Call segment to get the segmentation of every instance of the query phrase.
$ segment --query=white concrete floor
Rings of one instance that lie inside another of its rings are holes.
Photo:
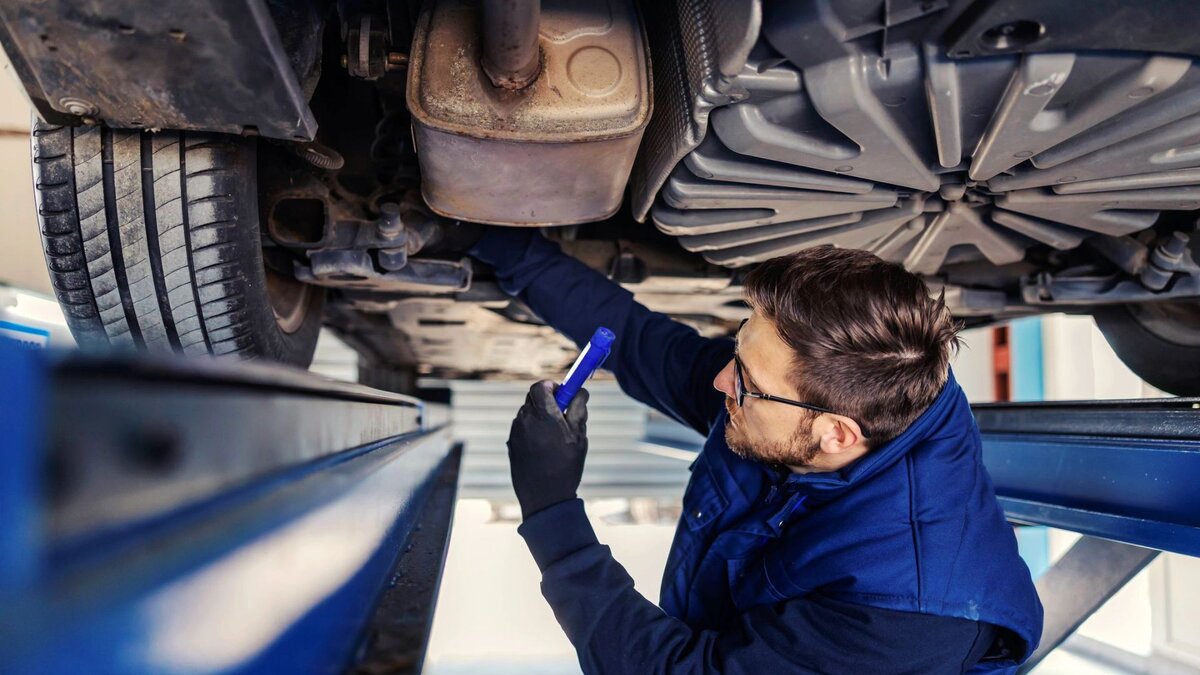
[[[427,656],[425,672],[431,675],[463,675],[481,673],[552,675],[580,673],[573,650],[539,591],[540,575],[533,560],[518,533],[516,520],[494,520],[491,504],[482,500],[463,500],[458,503],[449,553]],[[673,524],[612,524],[604,516],[625,511],[624,499],[588,503],[588,514],[600,540],[611,548],[616,559],[623,564],[635,580],[636,589],[652,601],[657,601],[662,572],[674,531]]]

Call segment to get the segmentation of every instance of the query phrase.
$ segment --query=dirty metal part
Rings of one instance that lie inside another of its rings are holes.
[[[318,126],[307,104],[307,91],[319,69],[321,15],[299,10],[315,3],[299,2],[279,13],[280,25],[272,14],[272,4],[261,0],[163,0],[150,12],[136,0],[94,0],[82,4],[68,0],[55,0],[37,3],[0,3],[0,41],[39,114],[52,123],[79,124],[81,116],[117,128],[202,130],[236,134],[249,133],[288,140],[312,140]]]
[[[1163,212],[1200,208],[1200,128],[1200,65],[1185,56],[1102,50],[1119,37],[1095,21],[1093,51],[1042,53],[1017,46],[1026,29],[1011,15],[991,35],[997,55],[984,59],[948,58],[942,36],[954,33],[970,2],[922,3],[920,12],[901,11],[898,3],[816,0],[810,3],[779,3],[768,7],[761,40],[746,55],[739,70],[726,76],[726,88],[741,94],[710,111],[706,137],[675,165],[650,211],[656,226],[714,263],[735,267],[824,243],[870,249],[925,276],[939,275],[949,265],[969,263],[998,268],[1023,261],[1031,247],[1070,251],[1097,234],[1120,238],[1155,226]],[[842,234],[866,230],[863,221],[874,212],[910,201],[922,201],[922,209],[869,239]],[[873,195],[895,195],[892,204],[873,203]],[[721,3],[706,2],[707,12],[715,12]]]
[[[451,298],[408,298],[395,300],[388,315],[394,329],[408,336],[408,341],[419,362],[432,371],[446,375],[470,375],[491,378],[538,378],[560,376],[577,355],[577,348],[525,308],[512,304],[513,300],[492,282],[474,282],[470,291]],[[622,285],[640,302],[685,321],[707,336],[723,335],[749,314],[739,286],[731,285],[729,275],[708,276],[715,268],[666,267],[668,260],[637,246],[591,241],[574,248],[590,266],[623,274],[632,270],[631,281]]]
[[[1187,233],[1175,231],[1161,238],[1155,246],[1153,240],[1143,236],[1153,247],[1134,237],[1093,237],[1088,240],[1088,247],[1118,268],[1120,273],[1100,273],[1091,268],[1069,269],[1056,274],[1041,272],[1022,281],[1022,296],[1032,304],[1105,304],[1194,297],[1200,292],[1200,267],[1194,260],[1189,246],[1191,239]]]
[[[399,201],[380,203],[378,217],[372,220],[357,217],[349,208],[329,208],[337,202],[331,195],[302,189],[292,194],[280,195],[268,220],[268,231],[274,241],[288,248],[303,251],[309,254],[326,250],[377,249],[403,248],[409,253],[419,252],[439,227],[441,219],[430,213],[414,192],[404,195]],[[314,209],[321,209],[319,215],[314,213],[307,216],[313,220],[321,217],[321,223],[308,223],[299,228],[296,223],[300,216],[295,208],[284,208],[290,201],[312,203]]]
[[[540,26],[544,68],[534,84],[518,93],[495,87],[479,69],[480,7],[470,0],[440,0],[426,4],[414,37],[407,93],[426,203],[438,214],[463,220],[512,225],[563,225],[604,219],[619,209],[631,166],[650,113],[651,88],[644,33],[632,0],[612,0],[584,5],[563,0],[542,2]]]
[[[609,278],[620,284],[633,283],[641,283],[649,276],[644,263],[631,251],[624,250],[614,257],[608,273]]]
[[[346,37],[346,53],[341,58],[341,64],[352,77],[368,80],[376,80],[393,71],[402,70],[407,67],[408,57],[405,53],[389,51],[387,24],[385,20],[365,13],[352,21]]]
[[[413,351],[423,367],[440,374],[484,376],[502,371],[509,377],[543,377],[566,371],[578,349],[548,326],[537,323],[512,321],[501,312],[508,304],[507,300],[500,301],[495,309],[481,303],[457,302],[449,298],[409,298],[397,301],[387,316],[391,329],[407,335]]]
[[[963,286],[935,282],[929,284],[931,295],[943,297],[946,307],[957,317],[970,317],[974,316],[989,317],[1005,314],[1012,316],[1017,316],[1030,311],[1003,291],[992,289],[969,288]]]
[[[368,253],[361,251],[323,252],[315,257],[311,266],[296,261],[294,271],[296,278],[303,282],[332,288],[367,291],[390,294],[436,295],[466,291],[471,286],[472,268],[470,259],[464,258],[459,260],[407,259],[403,267],[395,270],[379,271],[371,261]]]
[[[577,348],[543,323],[528,308],[516,303],[491,279],[476,277],[468,290],[453,294],[416,297],[342,288],[334,297],[329,317],[355,339],[354,348],[366,347],[372,359],[385,363],[423,364],[425,371],[447,376],[467,375],[491,378],[538,378],[560,376],[577,355]],[[604,275],[616,274],[638,302],[686,321],[707,336],[724,335],[749,314],[739,286],[732,282],[732,273],[683,253],[670,244],[633,241],[559,240],[565,251]],[[384,327],[375,321],[386,316],[390,320]]]
[[[1143,285],[1154,291],[1163,290],[1177,272],[1200,273],[1200,270],[1192,260],[1188,249],[1189,236],[1182,232],[1173,232],[1158,245],[1150,255],[1148,263],[1142,270],[1139,277]]]
[[[396,293],[449,293],[463,291],[470,286],[471,268],[468,260],[451,261],[411,258],[436,236],[440,219],[427,211],[413,196],[400,203],[387,202],[381,205],[379,217],[373,221],[354,219],[328,220],[321,239],[312,242],[298,241],[288,242],[290,247],[304,251],[309,260],[307,265],[299,261],[294,262],[294,272],[301,281],[325,286]]]
[[[540,59],[538,39],[541,1],[537,0],[482,0],[482,49],[481,66],[494,86],[509,90],[521,90],[531,84],[538,76],[540,69]]]
[[[299,157],[311,165],[324,170],[335,171],[342,168],[345,163],[343,156],[335,150],[316,141],[288,144],[291,150]]]
[[[1146,265],[1150,251],[1146,245],[1132,236],[1115,237],[1109,236],[1092,237],[1087,241],[1088,246],[1117,267],[1129,275],[1137,276]]]
[[[367,292],[341,290],[335,296],[336,300],[328,304],[323,324],[360,355],[360,360],[373,364],[386,364],[390,367],[415,367],[419,359],[410,344],[410,337],[395,330],[382,313],[369,313],[359,310],[348,300],[347,295],[371,295]],[[392,303],[398,302],[393,296]]]
[[[312,295],[321,292],[310,285],[298,282],[290,277],[270,269],[265,269],[265,281],[268,297],[276,323],[282,332],[289,335],[294,334],[302,328],[312,305]]]
[[[687,154],[699,146],[705,137],[710,112],[716,107],[742,98],[745,94],[735,81],[759,36],[762,20],[762,0],[658,0],[643,4],[648,31],[657,38],[651,41],[651,59],[655,78],[654,110],[630,178],[633,216],[639,221],[645,220],[657,194],[676,166]]]
[[[378,216],[373,219],[361,218],[357,211],[321,188],[324,184],[311,179],[307,182],[292,183],[290,192],[272,193],[267,220],[267,229],[272,243],[307,258],[291,260],[289,272],[304,283],[343,289],[369,290],[384,293],[455,293],[470,287],[471,267],[468,260],[413,259],[428,243],[441,237],[440,229],[448,224],[429,212],[414,190],[397,200],[380,203]]]
[[[1021,282],[1021,296],[1025,303],[1036,306],[1090,306],[1200,298],[1200,275],[1194,273],[1181,275],[1161,291],[1150,290],[1138,279],[1132,279],[1116,274],[1071,275],[1064,273],[1056,275],[1048,272],[1042,272]]]

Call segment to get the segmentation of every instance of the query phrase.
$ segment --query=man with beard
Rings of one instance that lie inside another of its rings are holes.
[[[607,363],[625,392],[709,437],[694,464],[656,606],[638,593],[628,575],[596,537],[576,496],[586,454],[586,391],[560,414],[550,381],[535,383],[512,425],[509,448],[512,477],[524,520],[520,530],[543,574],[542,589],[587,673],[969,672],[1015,668],[1035,649],[1041,633],[1042,609],[981,462],[978,428],[948,365],[958,332],[941,299],[932,299],[922,279],[867,252],[820,246],[762,263],[743,282],[751,314],[732,339],[704,339],[692,329],[638,305],[628,293],[530,230],[489,228],[470,252],[493,267],[501,286],[582,347],[600,324],[612,329],[618,338]]]

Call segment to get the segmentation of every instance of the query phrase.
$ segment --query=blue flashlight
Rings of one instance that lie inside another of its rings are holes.
[[[609,354],[616,335],[610,330],[603,327],[599,327],[579,355],[555,394],[555,399],[561,411],[565,412],[571,401],[583,385],[603,363]]]

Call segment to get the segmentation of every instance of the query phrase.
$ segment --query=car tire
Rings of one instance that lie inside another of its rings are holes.
[[[1093,315],[1098,326],[1117,355],[1136,374],[1150,384],[1166,392],[1182,396],[1200,396],[1200,302],[1154,302],[1104,307],[1096,310]]]
[[[310,363],[321,323],[324,290],[266,270],[260,238],[255,140],[216,134],[174,131],[156,132],[110,129],[96,126],[66,127],[35,122],[32,134],[32,152],[38,216],[45,256],[53,287],[72,333],[82,348],[138,349],[150,352],[261,358],[307,368]]]

